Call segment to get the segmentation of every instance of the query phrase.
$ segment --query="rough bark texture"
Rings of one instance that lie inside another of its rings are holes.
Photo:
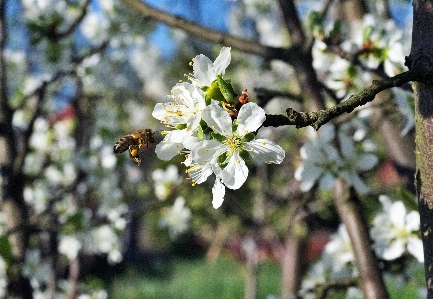
[[[414,8],[414,13],[412,43],[411,53],[407,63],[410,69],[418,74],[420,82],[414,84],[416,99],[416,160],[417,164],[416,179],[416,185],[421,223],[421,234],[424,248],[425,264],[425,274],[428,294],[426,298],[433,299],[433,170],[433,79],[433,39],[433,1],[419,0],[414,0],[413,4]]]

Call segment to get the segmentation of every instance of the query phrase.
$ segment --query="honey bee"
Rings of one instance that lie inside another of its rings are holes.
[[[146,129],[142,130],[138,130],[134,132],[123,137],[115,143],[113,148],[113,152],[118,155],[124,152],[129,149],[130,157],[137,163],[139,167],[141,160],[139,154],[140,148],[144,145],[148,146],[149,143],[155,143],[155,139],[154,137],[155,133],[150,129]]]

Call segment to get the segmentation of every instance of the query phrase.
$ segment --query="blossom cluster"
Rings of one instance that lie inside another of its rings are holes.
[[[420,263],[424,263],[424,254],[422,241],[419,235],[420,225],[420,216],[418,211],[408,211],[402,201],[398,201],[392,202],[390,198],[382,194],[379,199],[383,207],[383,211],[377,214],[373,222],[373,226],[370,231],[371,236],[374,241],[374,248],[377,255],[385,260],[394,260],[406,253],[413,255]]]
[[[301,148],[300,153],[304,161],[297,169],[295,173],[295,178],[301,182],[301,191],[309,191],[317,182],[320,189],[332,189],[337,178],[342,178],[349,184],[360,194],[368,193],[369,189],[362,180],[358,173],[365,171],[370,170],[378,163],[378,157],[374,154],[356,150],[354,139],[343,132],[336,133],[333,124],[327,124],[322,126],[320,135],[317,134]],[[339,145],[339,147],[334,146],[335,140]]]
[[[256,104],[248,101],[246,90],[238,97],[229,81],[223,78],[225,71],[231,60],[230,48],[224,47],[214,62],[204,55],[198,55],[192,60],[193,74],[189,76],[190,82],[182,82],[175,85],[172,89],[168,102],[156,104],[152,115],[172,130],[162,132],[166,135],[163,141],[156,146],[156,155],[163,160],[169,160],[181,152],[187,156],[184,162],[193,184],[199,184],[207,180],[210,175],[214,174],[216,178],[212,191],[214,208],[220,207],[223,201],[226,187],[232,189],[239,189],[247,179],[248,173],[247,160],[252,160],[257,163],[281,163],[285,155],[284,150],[274,142],[266,139],[255,139],[256,133],[266,119],[264,110]]]

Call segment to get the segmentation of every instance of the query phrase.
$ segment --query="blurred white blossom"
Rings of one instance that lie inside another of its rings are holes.
[[[320,189],[331,189],[336,179],[341,178],[354,187],[358,193],[362,194],[367,193],[369,189],[360,178],[359,173],[372,169],[377,164],[378,160],[377,156],[371,153],[364,153],[356,150],[353,138],[341,132],[338,135],[337,143],[339,144],[340,151],[335,147],[333,143],[336,136],[334,126],[330,124],[322,126],[319,134],[313,139],[307,142],[300,150],[301,156],[305,161],[298,167],[295,173],[295,178],[301,182],[301,191],[309,191],[317,181]]]
[[[6,271],[7,265],[4,259],[0,256],[0,298],[5,298],[6,291],[7,285],[7,275]]]
[[[111,226],[107,225],[103,225],[99,227],[92,230],[92,238],[90,241],[91,248],[93,252],[97,253],[101,253],[108,254],[108,261],[112,263],[119,263],[122,259],[122,255],[120,251],[120,244],[119,237]]]
[[[161,200],[166,200],[173,187],[180,184],[182,180],[178,173],[178,168],[174,165],[169,165],[165,171],[161,169],[157,169],[152,172],[152,178],[154,182],[155,195]]]
[[[59,252],[60,253],[66,256],[71,261],[75,259],[78,255],[78,254],[82,247],[82,245],[78,239],[77,241],[77,238],[73,236],[68,235],[66,236],[61,236],[58,248]]]
[[[420,262],[424,262],[424,257],[422,241],[419,236],[420,222],[420,217],[418,211],[408,211],[402,201],[391,202],[390,198],[382,194],[379,199],[383,207],[383,211],[377,214],[373,222],[373,226],[370,231],[371,236],[374,241],[374,248],[378,256],[386,260],[392,260],[398,258],[408,251],[411,254]]]
[[[322,259],[326,267],[332,270],[332,278],[338,278],[350,276],[354,275],[355,265],[355,258],[352,247],[351,241],[346,228],[345,225],[341,224],[337,232],[331,236],[331,240],[325,247]]]
[[[189,228],[189,221],[191,216],[191,212],[189,208],[185,206],[185,199],[182,197],[178,197],[175,201],[172,207],[168,208],[164,208],[162,212],[162,216],[159,223],[161,227],[169,229],[168,230],[171,238],[175,238],[184,232]]]

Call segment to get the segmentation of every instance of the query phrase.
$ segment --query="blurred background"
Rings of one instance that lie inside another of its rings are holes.
[[[2,129],[8,143],[1,152],[4,163],[2,181],[3,212],[1,216],[1,294],[20,292],[27,288],[34,298],[228,298],[278,298],[292,288],[308,290],[308,279],[326,274],[306,275],[314,263],[323,258],[325,246],[343,235],[331,192],[314,187],[314,192],[304,192],[300,180],[295,179],[295,172],[304,162],[299,148],[315,133],[293,127],[261,128],[259,135],[278,142],[287,154],[282,165],[251,165],[248,182],[239,191],[228,190],[222,207],[216,210],[211,206],[213,181],[191,187],[180,155],[169,162],[157,159],[154,143],[142,148],[140,167],[127,154],[114,155],[112,145],[122,137],[144,127],[160,132],[165,127],[151,116],[155,103],[166,101],[172,87],[193,70],[188,63],[198,54],[204,54],[214,61],[223,45],[209,42],[158,22],[119,0],[3,0],[2,35],[7,38],[1,50],[2,64],[6,72],[2,79]],[[150,0],[143,2],[164,12],[189,20],[205,27],[272,47],[289,47],[292,43],[276,0]],[[381,27],[388,34],[399,32],[384,47],[390,51],[392,42],[398,43],[405,55],[409,54],[412,7],[408,1],[306,1],[294,1],[299,17],[309,35],[318,39],[340,20],[339,38],[349,40],[356,28],[342,11],[348,5],[362,5],[367,18],[361,17],[357,26]],[[244,53],[232,48],[232,61],[226,72],[239,94],[244,87],[248,88],[250,101],[256,102],[270,114],[284,113],[289,106],[302,111],[302,87],[292,66],[284,61]],[[362,178],[372,191],[362,202],[372,202],[365,211],[369,221],[381,206],[377,196],[387,192],[413,206],[412,162],[389,155],[387,145],[373,123],[378,121],[361,114],[365,109],[351,119],[360,126],[349,130],[350,137],[358,131],[357,147],[369,148],[380,160],[372,171],[362,174]],[[335,61],[313,54],[313,65],[321,82],[328,85],[327,105],[338,102],[367,86],[373,75],[384,74],[384,58],[375,65],[356,66],[356,76],[346,77]],[[396,280],[392,275],[387,281],[391,298],[416,298],[423,283],[422,265],[407,256],[401,256],[398,264],[383,262],[383,267],[403,275]],[[377,106],[395,116],[397,133],[412,138],[413,124],[410,96],[403,92],[403,101],[393,105],[393,110],[381,102]],[[334,290],[329,298],[359,298],[359,292],[348,293],[347,288]],[[28,278],[18,292],[7,283],[12,278]],[[15,239],[9,238],[12,230],[23,224],[27,229]],[[323,12],[325,8],[328,15],[314,24],[314,12]],[[393,65],[396,73],[403,68],[404,55]],[[355,270],[352,263],[345,273],[352,277]],[[292,270],[297,267],[299,277],[291,280]],[[11,197],[18,207],[6,208]],[[156,133],[157,142],[163,140],[161,134]],[[312,49],[321,52],[319,43]],[[345,287],[355,286],[350,280]],[[307,290],[301,298],[307,298]]]

